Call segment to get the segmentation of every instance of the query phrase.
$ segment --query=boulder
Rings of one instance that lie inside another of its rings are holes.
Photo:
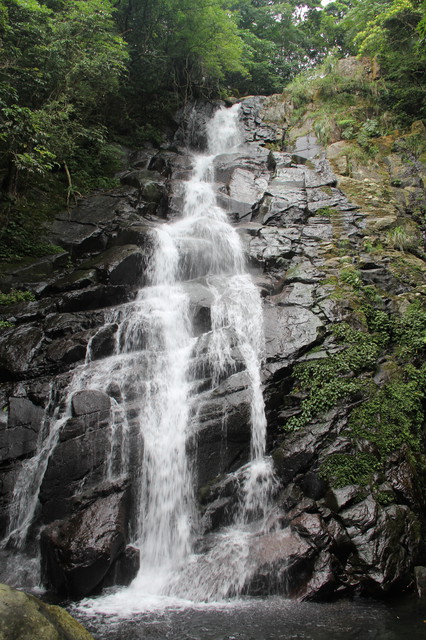
[[[199,487],[203,486],[219,475],[227,472],[244,463],[248,460],[251,436],[250,423],[250,393],[246,386],[245,372],[233,374],[228,378],[196,408],[196,419],[194,420],[196,429],[194,446],[196,458],[196,468],[197,482]]]
[[[253,538],[250,548],[250,554],[252,573],[247,589],[251,595],[264,595],[271,592],[281,593],[289,597],[295,597],[308,578],[312,575],[312,571],[315,554],[314,548],[296,533],[287,529],[261,534]]]
[[[105,325],[98,330],[93,336],[90,342],[89,351],[90,359],[95,360],[113,355],[116,345],[115,335],[119,326],[115,323]]]
[[[90,414],[97,412],[109,412],[110,408],[110,399],[108,395],[103,392],[96,390],[84,390],[75,393],[72,398],[72,411],[74,417]]]
[[[98,280],[103,283],[113,285],[123,285],[136,286],[141,284],[144,264],[144,256],[142,251],[137,245],[121,245],[108,249],[95,259],[87,263],[83,263],[82,267],[94,267],[98,273]]]
[[[290,356],[294,357],[298,355],[316,342],[323,327],[323,322],[317,315],[310,310],[304,307],[288,306],[284,307],[280,306],[274,306],[270,304],[265,304],[264,311],[266,353],[268,358],[273,359],[284,359]]]
[[[32,361],[41,346],[44,337],[41,329],[37,326],[27,325],[22,326],[10,329],[3,333],[0,342],[0,381],[7,381],[11,379],[21,379],[32,373]]]
[[[198,101],[196,106],[192,103],[188,103],[176,113],[175,119],[179,126],[174,138],[174,143],[182,147],[191,147],[200,150],[206,149],[207,143],[206,125],[217,109],[223,103]]]
[[[125,173],[120,176],[120,180],[122,184],[129,185],[138,189],[141,198],[145,201],[159,203],[166,193],[165,186],[165,178],[155,171],[149,171],[141,169],[137,169]]]
[[[42,513],[44,522],[50,522],[55,519],[69,515],[74,494],[80,492],[82,485],[87,490],[93,488],[105,478],[108,466],[108,461],[111,447],[109,430],[110,422],[110,399],[105,393],[94,390],[85,390],[74,394],[72,401],[72,409],[74,417],[69,419],[61,427],[56,444],[51,452],[40,490],[39,498],[42,505]]]
[[[59,593],[74,598],[81,598],[93,593],[102,582],[114,563],[124,552],[127,533],[128,509],[128,492],[124,489],[114,487],[115,491],[107,495],[99,495],[96,500],[84,506],[64,521],[54,522],[42,531],[41,545],[43,573],[45,582]]]
[[[44,357],[48,360],[60,366],[65,367],[84,359],[86,355],[87,346],[92,332],[80,332],[75,334],[72,338],[60,338],[50,343],[47,347]]]
[[[35,596],[13,589],[6,585],[0,583],[0,640],[65,640],[93,640],[93,636],[63,608],[47,604]]]
[[[59,278],[49,285],[49,291],[55,293],[60,292],[64,292],[76,289],[81,289],[95,285],[97,282],[97,274],[96,269],[79,269],[66,275],[61,275]]]
[[[27,397],[11,397],[9,400],[9,408],[7,425],[0,425],[0,463],[4,464],[6,462],[19,458],[27,457],[35,452],[37,445],[39,432],[43,422],[44,412],[42,408],[33,404]]]

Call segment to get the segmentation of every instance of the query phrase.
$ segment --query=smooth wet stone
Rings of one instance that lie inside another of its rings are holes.
[[[340,512],[340,517],[347,528],[354,530],[358,530],[365,531],[373,526],[377,518],[377,504],[371,496],[361,502]]]
[[[110,399],[108,395],[98,390],[84,390],[75,393],[72,398],[72,407],[73,415],[76,417],[97,412],[109,411],[110,407]]]
[[[93,592],[100,585],[113,564],[124,551],[127,528],[127,506],[128,496],[126,491],[118,490],[108,495],[99,497],[93,502],[62,522],[56,522],[43,530],[41,546],[45,580],[61,594],[75,598],[81,598]]]
[[[417,592],[420,598],[426,598],[426,567],[422,566],[418,566],[414,568],[414,572],[416,584]]]
[[[110,421],[110,410],[89,413],[68,420],[62,427],[58,437],[58,441],[49,458],[47,467],[40,488],[39,498],[42,508],[42,517],[44,522],[48,523],[67,516],[72,512],[74,497],[80,493],[83,487],[87,490],[94,488],[104,480],[108,471],[111,443],[109,431]]]
[[[280,294],[271,297],[270,299],[273,303],[281,306],[292,305],[297,305],[309,308],[313,306],[314,302],[313,297],[314,291],[314,287],[313,285],[297,282],[284,287]]]
[[[269,303],[264,310],[264,325],[266,348],[266,353],[268,358],[285,358],[292,355],[296,355],[300,350],[305,349],[316,342],[320,331],[323,326],[322,322],[319,317],[309,310],[303,307],[293,307],[271,306]]]
[[[30,372],[33,359],[41,346],[44,337],[41,329],[36,326],[28,326],[25,325],[10,329],[3,333],[0,339],[0,380],[18,379]]]
[[[121,184],[129,185],[138,189],[140,194],[143,199],[149,202],[159,202],[165,195],[165,178],[155,171],[150,171],[139,169],[124,173],[120,177]]]
[[[91,336],[91,332],[80,332],[71,338],[67,339],[62,338],[50,343],[46,349],[45,356],[48,361],[51,361],[57,364],[68,365],[84,360],[86,353],[89,340]]]
[[[354,502],[358,501],[360,496],[360,488],[356,485],[350,485],[337,489],[330,489],[326,501],[327,505],[334,511],[339,512],[340,510]]]
[[[293,160],[299,163],[304,163],[308,160],[318,157],[322,153],[323,149],[314,133],[312,132],[307,134],[297,137],[292,146],[292,156]]]
[[[67,293],[62,296],[59,305],[61,313],[69,313],[99,309],[106,307],[114,306],[128,301],[132,296],[127,285],[116,285],[108,284],[89,287],[84,289]]]
[[[90,356],[92,360],[95,360],[107,357],[113,354],[116,348],[116,334],[118,327],[117,323],[105,325],[94,334],[90,342]]]
[[[332,554],[323,551],[315,561],[310,578],[300,589],[296,597],[303,601],[317,601],[326,600],[332,597],[339,583],[336,577],[341,569],[337,558]]]
[[[266,595],[271,586],[275,593],[281,593],[291,597],[298,589],[305,576],[305,572],[310,570],[315,552],[313,547],[296,533],[287,529],[254,537],[250,545],[250,556],[252,568],[252,574],[247,591],[253,595]]]
[[[100,282],[107,283],[114,285],[124,285],[135,286],[141,284],[144,267],[144,255],[140,247],[133,245],[120,245],[107,250],[94,260],[89,262],[90,267],[94,267],[98,273],[98,278]]]
[[[43,422],[44,412],[42,408],[34,404],[28,398],[22,397],[11,397],[9,400],[9,408],[7,424],[0,425],[0,460],[2,463],[28,456],[36,451],[39,433]]]

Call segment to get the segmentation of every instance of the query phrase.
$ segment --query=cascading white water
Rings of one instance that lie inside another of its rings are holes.
[[[159,293],[158,305],[164,307],[161,323],[167,364],[159,359],[150,365],[152,371],[167,372],[152,398],[146,398],[142,429],[145,448],[143,464],[144,474],[139,522],[139,543],[142,561],[138,576],[129,588],[98,605],[109,610],[116,608],[130,610],[140,608],[140,598],[153,593],[199,600],[220,599],[240,592],[251,572],[250,545],[263,521],[274,482],[271,463],[265,456],[266,421],[260,381],[260,360],[263,348],[262,308],[259,292],[246,272],[243,248],[237,231],[228,221],[226,214],[217,204],[213,181],[215,157],[231,150],[240,142],[238,128],[238,106],[231,109],[219,109],[208,125],[208,154],[194,155],[192,176],[186,183],[182,218],[159,229],[159,245],[153,262],[151,276]],[[187,310],[188,301],[182,287],[183,281],[201,277],[212,294],[211,317],[212,327],[208,337],[208,358],[214,387],[225,373],[235,366],[235,350],[244,363],[251,397],[251,460],[242,471],[240,504],[233,526],[217,535],[208,554],[191,554],[191,519],[194,530],[195,514],[190,464],[186,459],[186,446],[190,433],[189,366],[192,348],[196,347],[196,340],[190,338]],[[254,519],[258,521],[257,530],[248,524]]]
[[[132,481],[135,495],[136,512],[132,526],[134,544],[140,548],[140,571],[128,589],[115,594],[115,605],[110,600],[106,608],[122,608],[125,601],[129,608],[141,609],[141,598],[149,594],[163,594],[199,600],[217,599],[240,593],[251,573],[250,547],[264,520],[274,482],[271,464],[265,453],[266,424],[260,378],[260,363],[263,347],[262,311],[260,294],[245,270],[245,258],[239,235],[217,203],[214,187],[214,163],[217,155],[235,150],[240,142],[238,125],[239,109],[238,104],[230,109],[219,109],[207,126],[208,144],[207,154],[194,155],[192,176],[186,183],[182,218],[156,229],[156,246],[148,274],[148,285],[141,289],[135,301],[113,309],[107,314],[106,325],[118,325],[114,355],[92,362],[90,342],[85,363],[76,369],[67,393],[65,414],[58,419],[54,414],[48,421],[47,436],[34,460],[41,459],[42,467],[33,484],[20,499],[20,511],[26,513],[31,508],[31,516],[21,523],[11,519],[10,533],[24,541],[28,532],[48,457],[47,446],[54,447],[62,426],[71,415],[72,396],[85,388],[106,391],[111,396],[110,453],[105,478],[112,481],[129,473],[131,440],[139,453],[140,465]],[[192,554],[192,549],[198,526],[193,485],[193,475],[187,447],[194,430],[192,410],[196,398],[192,393],[191,364],[197,351],[197,341],[191,325],[190,300],[186,285],[192,279],[201,279],[211,294],[211,330],[207,336],[207,354],[213,387],[236,366],[235,353],[244,364],[250,396],[251,432],[251,459],[238,475],[241,493],[234,525],[216,535],[210,550],[203,555]]]

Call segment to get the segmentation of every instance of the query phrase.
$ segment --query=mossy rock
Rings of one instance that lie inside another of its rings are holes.
[[[93,640],[93,636],[67,612],[60,607],[46,604],[36,597],[11,588],[4,584],[0,584],[0,640]]]

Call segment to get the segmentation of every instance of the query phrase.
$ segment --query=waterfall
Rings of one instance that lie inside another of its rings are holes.
[[[261,387],[260,366],[263,350],[262,306],[259,292],[246,270],[244,253],[238,232],[229,222],[226,213],[217,203],[214,181],[215,160],[222,154],[236,151],[241,142],[239,127],[239,105],[229,109],[219,108],[207,126],[207,153],[192,155],[192,175],[186,182],[182,217],[155,229],[155,248],[147,276],[148,284],[139,291],[136,300],[107,311],[105,325],[117,325],[114,354],[102,360],[93,361],[89,342],[85,363],[75,369],[63,405],[65,409],[61,416],[49,409],[43,434],[36,457],[32,485],[23,492],[19,481],[19,508],[11,514],[8,536],[24,543],[32,520],[49,453],[58,441],[60,430],[72,414],[72,398],[76,392],[88,389],[107,391],[111,399],[109,427],[109,461],[104,472],[105,479],[110,481],[132,475],[135,511],[131,526],[133,542],[140,550],[140,570],[130,587],[114,595],[117,606],[141,607],[140,598],[150,594],[188,598],[194,600],[213,600],[239,594],[250,576],[250,548],[265,522],[274,481],[271,462],[265,455],[266,423]],[[204,553],[194,553],[194,543],[200,532],[194,492],[194,471],[188,444],[196,435],[197,386],[192,367],[202,345],[213,389],[237,367],[236,357],[243,364],[250,400],[251,446],[250,460],[236,475],[240,493],[233,524],[213,536],[210,548]],[[211,330],[200,338],[195,335],[191,319],[191,302],[188,286],[193,281],[202,282],[211,299]],[[131,448],[138,462],[136,471],[130,463]],[[25,519],[19,521],[17,513],[25,514]]]
[[[182,217],[158,229],[157,246],[150,270],[151,285],[139,294],[149,305],[150,318],[156,317],[153,335],[147,338],[147,349],[152,355],[149,365],[152,390],[145,393],[141,415],[141,431],[144,444],[143,469],[136,536],[141,555],[140,571],[130,587],[97,603],[98,610],[139,610],[146,595],[164,595],[199,601],[219,599],[239,594],[251,575],[250,548],[263,527],[274,482],[271,462],[265,455],[266,421],[261,389],[260,366],[263,349],[262,308],[260,294],[246,270],[243,248],[237,231],[229,222],[225,211],[218,206],[214,186],[214,164],[217,156],[236,149],[240,143],[238,120],[240,110],[237,105],[230,109],[219,109],[207,126],[208,146],[206,153],[193,155],[192,175],[186,183]],[[193,435],[192,408],[197,399],[191,392],[191,360],[197,357],[197,339],[192,336],[188,312],[189,298],[184,285],[194,279],[201,279],[211,293],[211,330],[204,338],[208,340],[207,357],[213,388],[235,367],[235,351],[244,363],[250,393],[251,439],[251,459],[239,474],[241,493],[234,524],[214,536],[211,548],[205,553],[194,553],[192,549],[198,526],[193,491],[193,469],[187,457],[187,442]]]

